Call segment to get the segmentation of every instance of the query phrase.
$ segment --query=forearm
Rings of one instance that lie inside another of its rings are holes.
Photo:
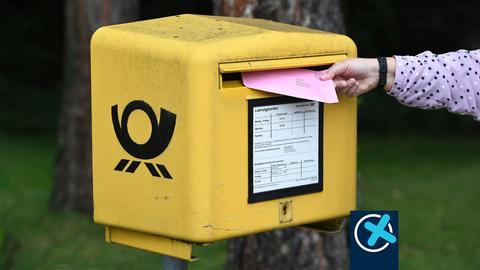
[[[480,119],[480,79],[479,75],[480,71],[480,55],[478,50],[476,51],[460,51],[439,55],[432,54],[431,52],[425,52],[416,56],[395,56],[396,60],[395,80],[388,93],[396,98],[399,102],[408,106],[416,107],[424,109],[436,109],[445,108],[452,112],[463,114],[469,114],[475,116],[475,119]]]

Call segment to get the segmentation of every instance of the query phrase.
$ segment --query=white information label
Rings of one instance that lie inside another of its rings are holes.
[[[253,107],[252,146],[253,193],[259,193],[319,183],[319,170],[318,166],[319,154],[319,102],[310,101],[284,104]]]

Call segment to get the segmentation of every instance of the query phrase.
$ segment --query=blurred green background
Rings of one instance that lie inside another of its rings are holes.
[[[93,224],[91,218],[81,214],[52,211],[46,206],[51,189],[56,145],[55,135],[59,116],[62,85],[64,2],[59,0],[43,1],[2,1],[0,8],[0,265],[10,265],[13,269],[161,269],[161,255],[103,243],[103,227]],[[480,235],[476,230],[480,223],[479,198],[480,186],[480,125],[469,117],[456,116],[443,111],[425,111],[404,107],[381,91],[377,90],[360,97],[358,158],[360,201],[361,209],[398,209],[400,213],[400,263],[402,269],[480,269]],[[416,54],[428,49],[437,53],[460,49],[480,49],[480,16],[477,15],[479,4],[474,1],[418,1],[368,0],[362,1],[344,0],[343,7],[348,33],[356,43],[361,57],[401,54]],[[143,0],[140,16],[145,19],[187,12],[211,13],[211,2],[205,1],[191,6],[182,1],[163,1]],[[192,269],[221,269],[225,260],[227,242],[220,242],[206,248],[197,248],[194,253],[202,259],[190,265]]]

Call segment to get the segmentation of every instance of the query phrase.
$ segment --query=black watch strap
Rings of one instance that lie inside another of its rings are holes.
[[[378,88],[382,88],[383,89],[385,87],[387,78],[387,62],[385,57],[378,57],[377,59],[379,63],[379,75]]]

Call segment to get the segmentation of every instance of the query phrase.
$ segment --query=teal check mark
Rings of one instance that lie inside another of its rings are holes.
[[[372,233],[370,237],[367,242],[369,246],[374,246],[379,238],[381,238],[388,242],[394,244],[397,240],[397,239],[394,235],[387,231],[385,229],[390,220],[390,216],[388,214],[384,214],[381,218],[377,225],[374,225],[374,224],[370,222],[366,222],[364,225],[365,229],[369,230]]]

